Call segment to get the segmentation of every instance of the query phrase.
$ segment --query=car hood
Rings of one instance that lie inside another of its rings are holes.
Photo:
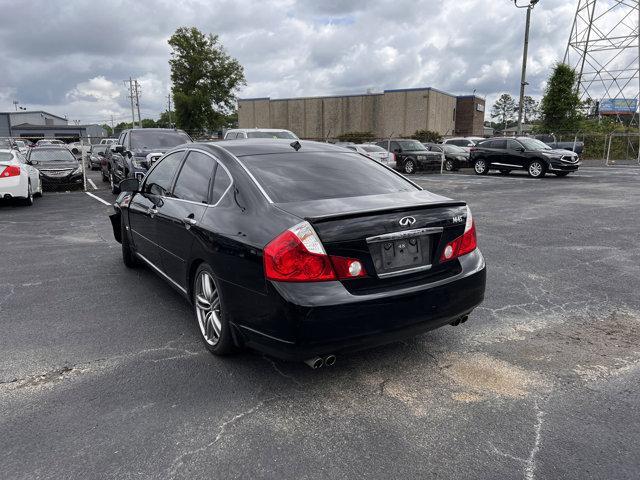
[[[133,155],[137,157],[145,157],[149,154],[156,153],[161,153],[163,154],[168,151],[176,147],[159,147],[157,148],[144,148],[136,149],[132,151]]]
[[[549,150],[541,150],[543,153],[560,156],[569,154],[574,155],[578,155],[573,152],[573,151],[565,149],[553,149]]]
[[[65,162],[61,161],[59,162],[45,162],[33,163],[34,167],[39,170],[55,170],[74,169],[80,166],[77,161],[73,161]]]

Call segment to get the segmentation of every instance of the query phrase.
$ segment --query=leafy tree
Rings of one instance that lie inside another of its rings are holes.
[[[196,28],[179,27],[170,38],[168,42],[172,50],[169,62],[171,70],[172,90],[175,107],[175,124],[190,133],[197,134],[205,129],[216,130],[224,123],[225,117],[231,113],[236,103],[236,93],[239,87],[246,84],[243,67],[233,58],[228,55],[216,35],[206,35]]]
[[[533,97],[529,96],[525,96],[523,103],[523,121],[525,124],[534,120],[539,116],[539,103]]]
[[[175,122],[175,114],[176,113],[172,112],[171,116],[170,116],[168,111],[165,111],[160,114],[160,118],[156,121],[156,126],[159,128],[171,128],[173,125],[174,120]]]
[[[571,67],[565,64],[559,63],[554,68],[547,85],[544,96],[541,102],[541,112],[542,128],[548,132],[571,131],[578,131],[581,118],[580,110],[582,106],[575,87],[576,83],[576,73]]]
[[[101,127],[105,130],[108,137],[112,136],[113,132],[113,131],[110,125],[106,124],[102,124]]]
[[[144,119],[142,119],[140,123],[142,128],[156,128],[157,126],[156,121],[152,119],[146,118]]]
[[[366,132],[348,132],[338,135],[337,139],[342,142],[346,142],[363,143],[370,142],[376,138],[373,132],[368,131]]]
[[[491,114],[491,118],[500,118],[502,126],[506,129],[509,121],[513,120],[516,109],[516,103],[512,96],[507,93],[503,93],[495,102],[492,107]]]
[[[421,141],[421,142],[438,143],[442,140],[442,135],[438,132],[427,130],[417,130],[412,137],[414,139]]]

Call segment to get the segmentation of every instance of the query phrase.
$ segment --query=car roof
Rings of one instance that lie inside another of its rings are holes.
[[[241,140],[228,140],[212,142],[196,142],[188,148],[195,148],[198,146],[204,146],[208,147],[213,151],[217,145],[237,157],[246,156],[267,154],[290,153],[296,152],[290,143],[299,142],[301,146],[299,153],[318,152],[345,152],[344,147],[336,146],[332,144],[320,142],[288,139],[245,139]]]
[[[266,132],[280,132],[284,131],[289,132],[291,131],[283,128],[238,128],[236,129],[230,129],[226,131],[226,133],[233,132],[249,132],[253,131]]]

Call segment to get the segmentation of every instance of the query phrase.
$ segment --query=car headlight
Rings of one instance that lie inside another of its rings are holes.
[[[146,158],[138,158],[134,157],[133,159],[132,157],[132,163],[134,167],[139,168],[147,168],[147,165]]]
[[[426,156],[422,155],[417,155],[417,160],[426,160]]]
[[[550,159],[560,160],[559,159],[561,158],[556,154],[554,154],[542,152],[544,156]]]

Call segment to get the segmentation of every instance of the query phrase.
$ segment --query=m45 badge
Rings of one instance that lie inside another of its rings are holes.
[[[453,216],[452,220],[454,224],[455,223],[459,223],[463,222],[463,218],[465,218],[461,215],[457,215],[459,216]]]

